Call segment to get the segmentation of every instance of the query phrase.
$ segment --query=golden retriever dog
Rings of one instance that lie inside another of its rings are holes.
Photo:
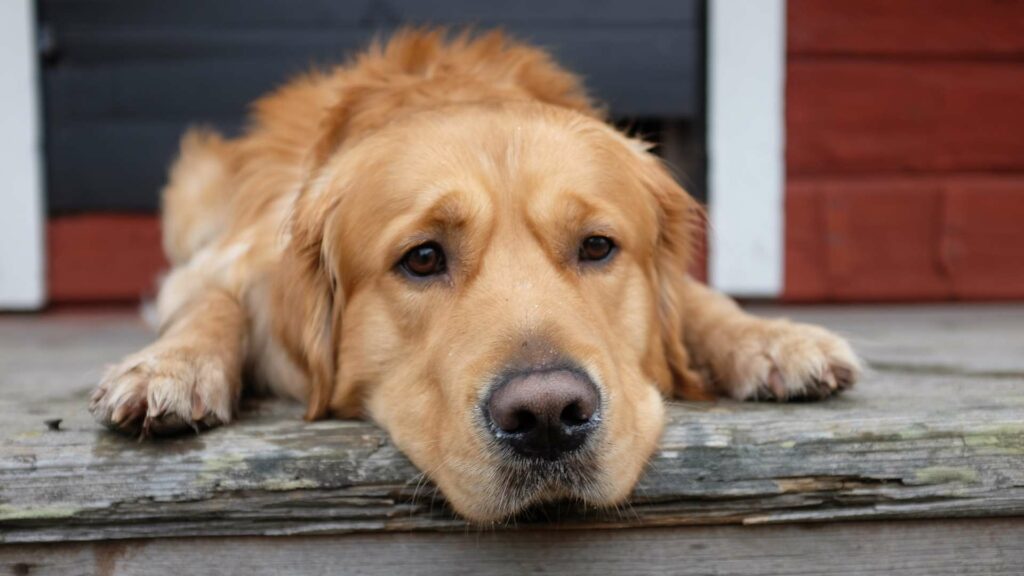
[[[307,419],[366,416],[387,430],[394,442],[441,490],[456,512],[473,521],[503,520],[536,503],[565,499],[609,506],[626,499],[659,441],[666,398],[807,399],[829,397],[854,383],[859,362],[846,342],[822,328],[747,315],[731,300],[688,277],[689,254],[703,212],[643,143],[609,127],[575,76],[559,67],[544,51],[491,34],[450,37],[439,31],[405,31],[333,71],[302,76],[255,103],[250,130],[233,141],[201,129],[186,134],[163,196],[163,242],[172,267],[158,296],[159,339],[109,370],[90,400],[93,415],[108,427],[149,435],[228,424],[235,416],[244,381],[305,402]]]

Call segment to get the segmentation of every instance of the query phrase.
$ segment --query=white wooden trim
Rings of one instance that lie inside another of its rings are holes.
[[[710,237],[709,270],[710,284],[734,296],[775,297],[782,292],[784,265],[784,128],[785,0],[709,0],[708,127]]]
[[[37,309],[45,303],[44,195],[42,181],[42,150],[34,8],[34,0],[2,0],[0,4],[0,73],[0,174],[4,180],[0,184],[0,309]]]

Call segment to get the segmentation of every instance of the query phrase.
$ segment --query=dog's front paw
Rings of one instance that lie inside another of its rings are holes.
[[[739,331],[721,369],[716,371],[716,380],[720,388],[731,397],[742,400],[818,400],[838,393],[855,384],[861,370],[861,363],[847,342],[842,338],[820,327],[795,323],[784,320],[756,320]]]
[[[205,356],[186,349],[155,345],[130,357],[109,369],[91,397],[90,410],[99,423],[114,429],[133,434],[152,435],[170,434],[188,429],[199,430],[230,422],[237,400],[237,387],[222,362],[215,357]]]

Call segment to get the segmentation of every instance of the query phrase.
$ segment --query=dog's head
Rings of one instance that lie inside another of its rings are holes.
[[[504,518],[538,502],[566,497],[597,505],[618,502],[628,495],[654,449],[663,425],[662,394],[673,390],[700,394],[688,377],[675,292],[685,277],[692,225],[700,210],[645,147],[595,119],[564,108],[531,102],[448,106],[399,119],[325,158],[296,201],[289,258],[294,270],[291,306],[303,321],[303,349],[314,379],[309,415],[366,413],[388,430],[397,445],[439,486],[457,512],[478,522]]]

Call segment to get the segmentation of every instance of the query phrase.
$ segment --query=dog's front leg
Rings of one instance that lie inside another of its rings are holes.
[[[858,376],[860,363],[848,343],[840,337],[821,327],[791,322],[784,319],[768,319],[752,316],[741,310],[733,300],[689,278],[681,297],[685,343],[694,367],[706,374],[720,393],[738,399],[814,399],[827,397],[852,385]]]
[[[196,429],[214,426],[231,421],[240,394],[246,321],[242,305],[232,296],[223,290],[207,289],[192,298],[166,321],[156,342],[109,369],[92,396],[90,410],[99,422],[110,427],[132,433],[165,434],[189,428]]]

